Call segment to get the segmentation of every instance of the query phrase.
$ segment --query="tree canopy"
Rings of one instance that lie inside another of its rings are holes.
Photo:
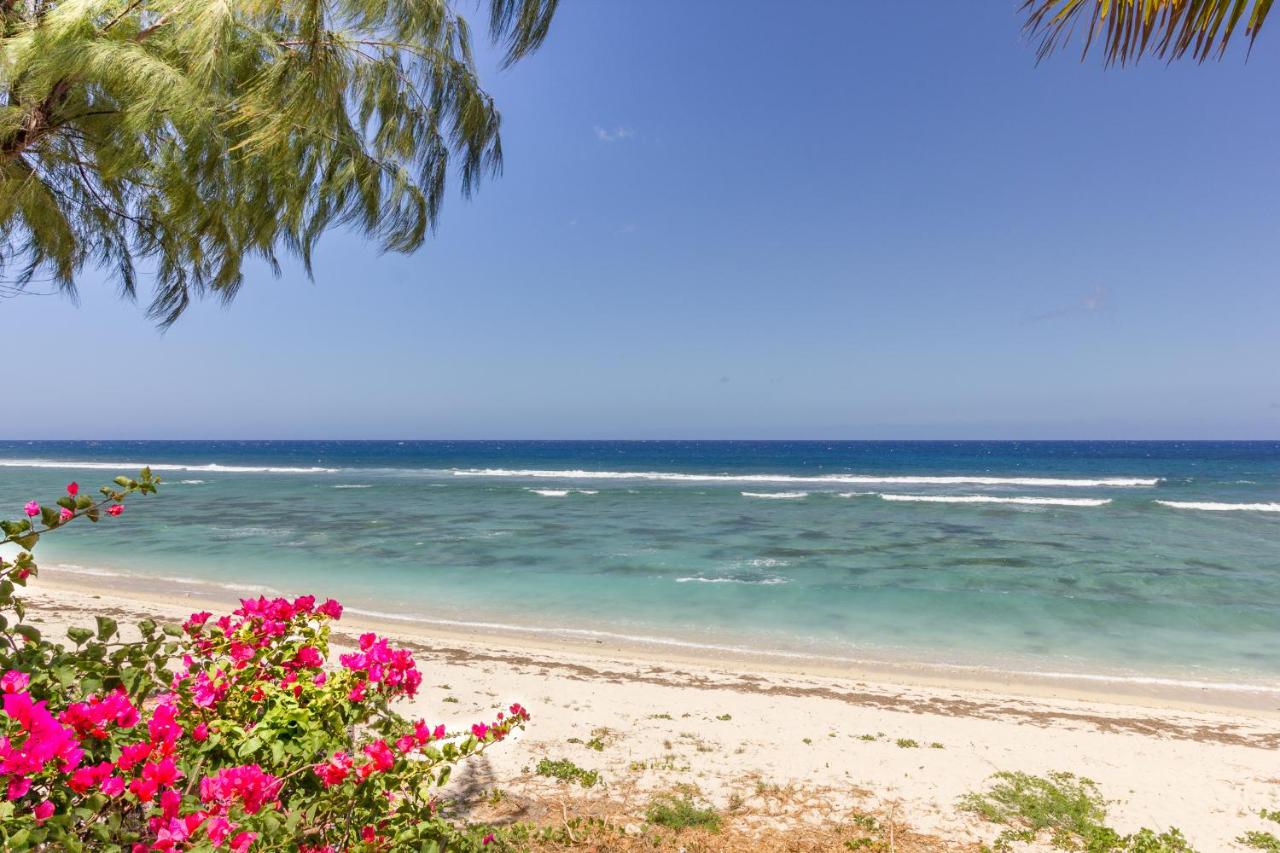
[[[1023,11],[1027,16],[1027,29],[1032,38],[1039,38],[1038,53],[1042,60],[1070,41],[1078,30],[1083,30],[1083,49],[1086,54],[1096,45],[1100,46],[1108,64],[1126,64],[1148,54],[1171,60],[1189,57],[1202,62],[1214,56],[1221,56],[1232,38],[1242,26],[1251,47],[1258,34],[1272,5],[1272,0],[1024,0]]]
[[[149,313],[163,324],[174,322],[194,298],[207,293],[230,301],[243,283],[245,260],[259,257],[278,270],[282,255],[297,255],[309,271],[317,238],[331,226],[347,226],[377,241],[387,251],[407,252],[419,247],[438,219],[450,174],[466,195],[501,168],[500,114],[478,79],[469,24],[449,0],[0,0],[0,272],[15,290],[43,280],[74,296],[77,276],[87,267],[107,269],[126,295],[136,294],[141,270],[154,280]],[[489,36],[502,48],[508,66],[540,47],[547,34],[558,0],[488,0]]]

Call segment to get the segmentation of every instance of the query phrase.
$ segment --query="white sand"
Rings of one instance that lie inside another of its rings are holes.
[[[1250,708],[1225,707],[1231,696],[1113,696],[1042,684],[987,684],[807,667],[770,661],[673,659],[667,651],[577,645],[520,637],[493,637],[347,616],[335,628],[335,641],[347,642],[362,629],[386,633],[414,646],[425,677],[423,693],[405,713],[452,726],[480,720],[518,700],[534,713],[528,732],[488,751],[471,785],[526,791],[551,784],[527,772],[542,757],[565,758],[601,772],[608,785],[582,796],[628,796],[691,782],[721,808],[734,796],[761,801],[759,784],[824,792],[813,809],[856,807],[894,815],[916,829],[961,845],[991,839],[998,829],[956,809],[957,797],[978,789],[997,770],[1068,771],[1093,778],[1110,801],[1110,823],[1122,832],[1179,827],[1200,851],[1240,849],[1232,840],[1249,829],[1267,829],[1256,810],[1280,807],[1280,696],[1252,697]],[[218,610],[208,599],[184,593],[84,585],[83,579],[46,571],[26,596],[46,630],[90,622],[101,611],[125,621],[147,615],[176,620],[195,609]],[[583,745],[598,728],[608,728],[603,752]],[[900,737],[920,743],[916,748],[898,746]]]

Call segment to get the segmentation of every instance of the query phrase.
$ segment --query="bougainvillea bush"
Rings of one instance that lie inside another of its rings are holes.
[[[329,627],[343,615],[339,602],[310,597],[245,600],[231,615],[194,614],[180,626],[143,621],[124,638],[115,620],[100,615],[94,628],[71,628],[64,643],[44,636],[28,622],[17,590],[37,575],[32,551],[41,537],[71,522],[121,515],[128,497],[153,493],[158,482],[146,468],[136,480],[122,477],[90,499],[73,482],[52,506],[29,502],[19,520],[1,521],[2,543],[22,550],[0,563],[0,842],[2,849],[303,851],[464,850],[482,847],[493,839],[479,830],[456,826],[441,816],[435,795],[455,765],[523,726],[529,715],[519,704],[460,733],[394,712],[394,701],[414,696],[423,679],[411,654],[370,633],[359,637],[358,648],[329,664]]]

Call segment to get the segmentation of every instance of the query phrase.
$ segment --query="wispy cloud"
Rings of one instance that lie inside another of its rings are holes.
[[[1098,286],[1091,291],[1078,301],[1072,304],[1063,306],[1027,317],[1023,322],[1027,324],[1034,323],[1077,315],[1088,315],[1096,313],[1104,307],[1108,300],[1109,294],[1105,288]]]
[[[611,143],[631,139],[635,137],[635,131],[629,127],[623,126],[618,126],[612,130],[596,125],[594,129],[595,136],[599,142]]]

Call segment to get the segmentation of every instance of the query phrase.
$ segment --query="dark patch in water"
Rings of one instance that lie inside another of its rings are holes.
[[[1029,568],[1036,565],[1034,561],[1028,559],[1015,557],[974,557],[970,558],[957,558],[950,561],[953,565],[966,566],[997,566],[1013,568]]]

